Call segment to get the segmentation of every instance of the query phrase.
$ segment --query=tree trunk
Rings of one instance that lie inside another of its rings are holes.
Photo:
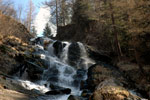
[[[121,49],[120,44],[118,40],[118,34],[115,24],[115,20],[113,12],[111,12],[111,17],[113,29],[115,42],[116,51],[117,51],[119,59],[120,61],[120,57],[124,56],[123,55]],[[110,2],[109,4],[111,11],[113,8]]]
[[[58,1],[56,0],[56,20],[57,32],[58,30]]]

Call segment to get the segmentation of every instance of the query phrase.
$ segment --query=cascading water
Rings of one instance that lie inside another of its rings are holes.
[[[67,99],[69,96],[70,95],[80,96],[82,91],[80,89],[80,85],[81,81],[85,81],[87,78],[87,70],[89,66],[89,65],[94,64],[94,61],[93,61],[87,56],[85,48],[83,44],[78,42],[76,43],[61,42],[57,41],[53,41],[48,47],[48,50],[45,50],[40,47],[38,50],[37,48],[35,54],[39,55],[44,61],[46,61],[48,68],[43,71],[42,78],[34,83],[26,80],[25,81],[23,80],[18,79],[18,82],[25,88],[30,90],[35,89],[41,92],[42,93],[49,94],[47,95],[43,95],[38,97],[37,100],[67,100]],[[22,76],[24,77],[21,79],[27,79],[27,75],[28,77],[26,70],[25,70]],[[56,94],[58,93],[58,95],[52,95],[53,93],[52,94],[53,91],[57,93]]]

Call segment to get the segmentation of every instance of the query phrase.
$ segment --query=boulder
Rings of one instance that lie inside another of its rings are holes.
[[[61,52],[62,52],[63,46],[62,42],[61,41],[58,41],[54,42],[53,46],[55,55],[59,57]]]
[[[121,73],[114,67],[109,65],[103,64],[94,64],[96,65],[92,65],[88,70],[88,81],[87,79],[89,89],[91,89],[91,90],[95,89],[96,86],[100,83],[107,79],[112,78],[113,78],[117,79],[119,83],[122,83],[122,85],[126,84],[126,80],[123,76],[122,73]]]
[[[74,42],[76,43],[71,43],[71,44],[68,49],[69,49],[68,52],[68,56],[69,64],[72,66],[76,66],[80,59],[81,54],[80,53],[80,48],[78,44],[79,43]]]
[[[132,94],[127,90],[121,86],[117,83],[116,84],[117,80],[113,79],[107,79],[105,80],[98,85],[98,86],[91,97],[90,96],[90,100],[141,100],[143,99],[139,97]]]

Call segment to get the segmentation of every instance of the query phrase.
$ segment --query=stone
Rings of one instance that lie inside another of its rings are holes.
[[[137,96],[133,95],[127,90],[121,86],[117,83],[115,82],[118,82],[114,79],[107,79],[105,80],[98,85],[98,86],[91,97],[90,96],[90,100],[141,100],[141,98]]]
[[[64,89],[56,90],[49,91],[44,94],[49,95],[59,95],[62,94],[60,95],[65,94],[70,94],[71,93],[71,89],[67,88]]]
[[[81,54],[80,53],[80,48],[78,44],[79,43],[71,43],[71,44],[68,49],[69,49],[68,52],[68,56],[69,64],[72,66],[76,66],[80,59]]]

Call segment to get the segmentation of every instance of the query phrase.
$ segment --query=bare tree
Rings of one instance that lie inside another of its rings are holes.
[[[32,0],[29,0],[28,4],[27,13],[26,20],[25,21],[25,25],[30,32],[31,28],[31,25],[33,21],[34,17],[35,12],[34,14],[35,10],[35,8],[33,3]]]
[[[52,12],[54,16],[55,14],[56,18],[56,25],[58,28],[58,0],[52,0],[50,1],[45,1],[44,4],[52,8],[54,8],[54,12]]]
[[[51,13],[53,17],[54,15],[56,19],[55,23],[56,21],[56,25],[57,27],[60,26],[64,26],[69,23],[71,22],[72,10],[73,5],[74,1],[75,0],[52,0],[44,2],[44,5],[46,5],[52,9],[51,11],[53,11]]]
[[[17,14],[17,18],[19,22],[22,22],[22,15],[23,9],[22,5],[18,5]]]
[[[17,13],[16,15],[16,10],[15,9],[12,1],[8,0],[3,0],[5,1],[1,0],[0,1],[0,10],[2,13],[3,14],[14,17],[15,19],[16,17]]]

